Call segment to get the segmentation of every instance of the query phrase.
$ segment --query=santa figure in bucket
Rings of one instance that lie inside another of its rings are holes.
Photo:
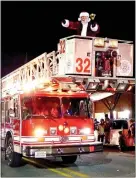
[[[77,35],[86,36],[91,36],[93,37],[97,35],[95,34],[98,34],[100,30],[100,28],[98,24],[94,21],[96,15],[95,14],[91,14],[89,19],[89,13],[85,12],[81,12],[80,14],[77,22],[73,22],[66,19],[61,22],[62,26],[70,29],[75,30],[77,31]]]

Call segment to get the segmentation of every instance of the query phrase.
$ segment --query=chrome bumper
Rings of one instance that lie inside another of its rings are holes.
[[[86,143],[82,144],[80,143],[72,145],[57,145],[45,146],[47,145],[39,146],[33,145],[24,147],[22,153],[23,151],[23,156],[28,157],[37,157],[35,156],[37,152],[46,154],[43,158],[47,157],[51,157],[52,156],[57,157],[69,155],[79,155],[92,153],[97,152],[102,152],[103,150],[103,144],[100,142],[92,142],[90,143]],[[42,155],[41,157],[38,158],[42,158]]]

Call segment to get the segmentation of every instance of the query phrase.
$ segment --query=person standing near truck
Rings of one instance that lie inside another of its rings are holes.
[[[105,134],[105,143],[108,143],[106,144],[110,143],[110,128],[111,124],[110,123],[110,119],[108,118],[108,114],[105,114],[105,126],[104,130]]]
[[[106,120],[105,122],[105,126],[104,130],[105,134],[105,143],[109,144],[110,142],[110,125],[111,125],[109,120]]]
[[[98,141],[101,141],[103,144],[104,140],[104,135],[105,137],[104,128],[105,128],[104,119],[101,119],[100,124],[98,126]]]

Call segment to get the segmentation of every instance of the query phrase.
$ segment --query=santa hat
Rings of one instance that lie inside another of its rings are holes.
[[[81,21],[81,17],[84,16],[88,17],[89,18],[88,23],[90,21],[89,14],[88,12],[81,12],[79,16],[78,21]]]

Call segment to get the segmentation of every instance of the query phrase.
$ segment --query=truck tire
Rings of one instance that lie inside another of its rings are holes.
[[[7,141],[7,143],[5,149],[5,159],[7,160],[7,164],[11,167],[16,167],[20,166],[22,161],[22,157],[21,154],[14,152],[13,141],[13,140],[10,136]]]
[[[62,156],[62,159],[63,163],[67,164],[71,164],[76,162],[77,158],[77,155],[73,155],[75,156]]]

